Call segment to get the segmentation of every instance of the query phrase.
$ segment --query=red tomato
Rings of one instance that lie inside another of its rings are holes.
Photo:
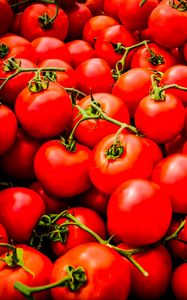
[[[179,98],[178,98],[172,94],[166,93],[164,99],[154,99],[151,94],[143,98],[139,103],[136,110],[134,120],[135,118],[135,124],[137,128],[142,133],[147,137],[151,139],[160,144],[170,142],[180,134],[184,126],[185,122],[185,110],[183,105]]]
[[[145,138],[144,136],[143,140],[147,146],[149,150],[152,155],[153,161],[153,168],[156,164],[157,166],[157,163],[163,159],[163,154],[161,148],[157,143],[152,140],[148,138]]]
[[[186,139],[182,134],[179,134],[175,139],[170,142],[169,142],[165,144],[164,143],[164,148],[165,156],[167,156],[171,154],[178,153],[182,153],[183,151],[183,149]]]
[[[187,155],[179,153],[177,153],[168,156],[158,163],[154,169],[152,175],[152,180],[158,184],[162,186],[162,188],[166,190],[171,200],[173,211],[174,213],[178,213],[187,214],[187,204],[186,200],[187,194],[186,188],[187,182]]]
[[[107,27],[119,24],[115,19],[106,15],[96,15],[98,16],[94,16],[88,20],[83,29],[82,38],[84,40],[88,42],[93,46],[95,42],[95,40],[103,29],[107,28]]]
[[[35,175],[34,174],[34,158],[37,151],[41,144],[41,142],[28,136],[21,128],[18,128],[16,138],[13,144],[8,150],[5,154],[0,157],[0,167],[4,175],[11,180],[19,180],[26,181],[33,180]]]
[[[64,71],[62,73],[61,71],[49,72],[46,73],[44,70],[44,72],[50,80],[55,81],[61,85],[65,88],[75,88],[77,80],[76,81],[76,76],[75,72],[71,66],[71,65],[64,61],[59,59],[45,59],[38,64],[38,67],[42,68],[49,67],[55,67],[64,68]]]
[[[148,26],[150,30],[151,36],[153,41],[164,47],[169,48],[175,48],[180,46],[186,41],[187,33],[187,23],[186,4],[182,2],[181,3],[177,2],[177,4],[169,0],[165,0],[167,1],[162,1],[154,8],[149,17]]]
[[[126,180],[134,178],[147,178],[151,175],[153,164],[153,158],[148,148],[141,137],[131,134],[120,134],[116,142],[116,134],[112,134],[102,139],[95,147],[91,159],[91,166],[89,171],[92,182],[98,189],[107,194],[111,194],[120,184]]]
[[[93,15],[94,16],[101,15],[103,12],[103,0],[79,0],[76,2],[84,3],[86,7],[88,7],[91,12]]]
[[[84,61],[75,69],[77,78],[77,89],[82,91],[83,93],[87,94],[101,92],[105,93],[103,92],[109,93],[112,91],[112,87],[114,83],[114,78],[113,80],[111,69],[107,62],[104,59],[100,58],[91,58],[85,61]]]
[[[129,113],[127,108],[123,100],[116,96],[108,93],[95,93],[85,97],[78,101],[78,106],[74,106],[72,127],[74,127],[79,120],[81,119],[82,115],[77,107],[79,107],[87,111],[86,112],[90,115],[94,114],[95,112],[94,108],[91,108],[92,99],[97,102],[100,107],[105,114],[110,117],[121,122],[129,124],[130,120]],[[89,119],[81,122],[75,131],[75,137],[80,143],[92,148],[104,137],[112,133],[116,133],[119,128],[119,126],[110,122],[106,120],[99,119],[93,120],[95,119]]]
[[[122,0],[104,0],[104,14],[111,17],[115,19],[119,22],[120,22],[119,16],[119,12],[120,4]]]
[[[20,26],[22,14],[24,12],[16,12],[18,13],[14,13],[14,17],[11,25],[10,32],[16,34],[16,35],[20,35]]]
[[[132,58],[131,64],[131,68],[135,68],[137,67],[144,68],[148,68],[162,72],[164,72],[170,67],[176,64],[177,62],[176,58],[174,54],[168,50],[164,48],[153,43],[151,43],[146,46],[143,46],[137,49]]]
[[[51,290],[52,298],[55,300],[62,300],[60,299],[73,300],[107,300],[111,299],[126,300],[128,297],[130,285],[130,279],[129,270],[125,261],[116,251],[102,244],[91,242],[93,243],[85,243],[75,247],[62,256],[54,263],[54,267],[51,274],[51,282],[55,282],[66,276],[67,274],[66,270],[68,266],[78,267],[81,266],[85,269],[87,280],[85,284],[77,291],[72,291],[67,287],[63,288],[59,287]]]
[[[57,38],[63,41],[66,37],[68,32],[68,20],[67,16],[63,10],[63,9],[59,7],[57,17],[56,14],[56,4],[34,3],[28,6],[23,12],[21,20],[20,29],[21,36],[31,41],[39,37],[45,36],[49,36]]]
[[[9,3],[7,0],[0,0],[0,35],[7,33],[10,28],[11,24],[13,20],[13,12]]]
[[[172,287],[172,290],[174,294],[176,299],[179,300],[185,300],[187,297],[187,287],[186,283],[187,269],[187,263],[185,262],[177,266],[172,275],[172,279],[171,283]]]
[[[6,106],[2,104],[0,104],[0,147],[0,155],[4,154],[13,144],[16,138],[17,130],[18,126],[17,121],[17,119],[13,111]]]
[[[167,194],[159,185],[148,180],[140,179],[132,179],[124,182],[113,192],[109,200],[107,211],[107,225],[110,230],[110,232],[118,237],[124,242],[128,244],[137,246],[146,245],[159,241],[165,234],[169,227],[172,215],[171,201]]]
[[[4,298],[6,292],[6,300],[11,300],[15,299],[17,300],[21,300],[25,299],[21,293],[14,288],[14,284],[18,281],[24,284],[31,286],[38,286],[48,284],[52,269],[53,265],[49,258],[37,250],[29,246],[21,244],[19,244],[15,247],[23,252],[23,258],[24,266],[30,270],[35,275],[33,275],[26,271],[19,265],[12,267],[1,261],[0,262],[0,298]],[[49,291],[38,292],[35,296],[34,294],[36,300],[44,300],[49,299]],[[1,258],[5,258],[4,254]]]
[[[64,234],[66,235],[64,237],[62,231],[61,237],[66,240],[63,242],[59,240],[60,241],[53,241],[51,242],[52,250],[55,255],[59,257],[59,256],[63,255],[71,249],[83,243],[90,242],[95,242],[95,238],[89,233],[79,227],[80,226],[74,225],[67,225],[66,227],[68,231]],[[105,239],[106,237],[106,227],[104,222],[100,216],[93,210],[89,208],[81,207],[74,207],[68,210],[68,212],[72,214],[77,220],[92,230],[102,238]],[[68,219],[66,218],[59,218],[55,224],[61,225],[65,223]]]
[[[121,48],[131,46],[138,43],[138,40],[136,35],[132,32],[127,29],[122,25],[114,25],[102,30],[100,34],[98,36],[95,42],[95,48],[96,56],[97,56],[106,60],[110,66],[111,68],[115,68],[116,64],[123,56],[125,52],[125,50]],[[126,57],[124,69],[128,69],[130,66],[131,60],[135,51],[136,50],[131,50]],[[119,50],[117,46],[119,42],[123,46],[119,48]]]
[[[21,91],[22,89],[26,87],[28,83],[34,76],[34,72],[24,72],[19,74],[7,81],[7,82],[0,91],[0,95],[3,99],[3,103],[5,103],[9,106],[14,107],[15,102],[18,95]],[[5,61],[0,61],[0,84],[2,84],[6,78],[16,72],[19,68],[19,67],[27,69],[28,68],[37,68],[36,64],[29,60],[24,58],[14,60],[13,58],[10,58]]]
[[[66,14],[68,18],[69,27],[67,36],[66,40],[70,40],[81,39],[83,29],[88,20],[92,17],[92,14],[90,10],[85,4],[81,2],[81,3],[76,2],[70,9],[66,11]]]
[[[44,214],[45,210],[45,206],[43,201],[41,197],[37,193],[32,190],[28,188],[22,187],[11,187],[7,188],[0,192],[0,204],[1,208],[0,215],[0,222],[6,229],[9,237],[12,238],[15,243],[19,242],[28,242],[31,236],[32,231],[40,218]]]
[[[70,121],[72,116],[72,105],[71,100],[68,94],[62,86],[57,83],[50,81],[47,88],[37,92],[32,92],[29,87],[24,88],[17,97],[15,105],[15,109],[16,115],[21,125],[26,132],[33,137],[39,139],[54,137],[59,134],[63,131]]]
[[[72,66],[76,68],[80,63],[88,59],[95,57],[95,52],[93,48],[89,42],[82,40],[72,40],[74,41],[67,42],[66,45],[71,55]]]
[[[158,4],[158,0],[147,0],[141,7],[140,5],[141,1],[139,0],[122,0],[120,1],[119,10],[119,16],[120,20],[125,27],[133,31],[139,30],[146,29],[148,25],[148,19],[150,14],[153,10]]]
[[[12,34],[10,33],[0,37],[0,60],[3,61],[11,57],[18,58],[24,58],[33,61],[35,64],[37,60],[37,54],[32,44],[26,39],[18,35]]]
[[[0,226],[0,243],[8,243],[8,236],[6,231],[3,225],[1,223]],[[0,245],[0,256],[7,251],[7,248],[5,247],[1,247]]]
[[[71,64],[71,57],[70,53],[67,48],[65,43],[59,39],[54,37],[51,37],[45,36],[43,37],[39,37],[33,40],[32,43],[31,43],[35,50],[37,54],[37,63],[39,63],[44,60],[47,59],[60,59],[70,64]]]
[[[151,77],[152,73],[150,70],[141,68],[135,68],[127,71],[118,78],[113,87],[112,92],[112,93],[120,98],[122,98],[126,105],[132,118],[134,117],[134,114],[139,102],[143,99],[142,98],[148,95],[151,87]]]
[[[166,70],[161,79],[160,84],[161,86],[164,85],[176,84],[183,87],[187,88],[187,66],[185,65],[174,65]],[[177,97],[181,100],[184,106],[186,106],[187,104],[187,91],[183,91],[179,89],[173,88],[166,90],[166,93],[171,93]]]
[[[90,163],[90,158],[91,150],[83,145],[76,143],[76,149],[72,151],[67,149],[61,140],[52,140],[44,143],[39,149],[35,157],[34,166],[35,170],[35,174],[38,180],[42,185],[45,189],[48,192],[52,195],[58,197],[71,197],[79,194],[87,190],[91,185],[89,176],[88,171]]]
[[[169,299],[161,297],[165,296],[170,283],[172,271],[172,261],[170,256],[166,248],[162,244],[144,252],[132,256],[148,273],[147,277],[143,276],[139,270],[129,262],[129,266],[131,278],[131,289],[130,294],[133,300],[134,298],[138,299],[146,300],[155,299]],[[128,249],[124,244],[120,244],[119,247],[123,249]]]

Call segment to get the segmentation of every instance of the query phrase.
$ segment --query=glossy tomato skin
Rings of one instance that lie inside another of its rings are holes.
[[[9,237],[12,238],[15,243],[22,242],[28,242],[32,232],[36,224],[40,218],[45,212],[45,206],[43,201],[41,197],[37,193],[32,190],[28,188],[22,187],[11,187],[7,188],[0,192],[0,202],[1,206],[0,217],[0,221],[7,231]]]
[[[32,138],[25,133],[21,128],[18,128],[16,138],[13,144],[0,158],[0,167],[4,175],[10,180],[18,181],[22,182],[31,181],[35,178],[34,169],[34,158],[36,154],[37,151],[41,145],[40,141]]]
[[[147,137],[151,139],[160,144],[169,142],[179,135],[184,127],[185,121],[185,110],[181,100],[172,94],[165,94],[165,99],[161,100],[154,100],[151,95],[144,97],[139,103],[135,112],[135,124],[138,129]],[[149,126],[146,125],[149,124]]]
[[[6,243],[10,242],[8,240],[8,236],[6,230],[2,224],[0,224],[0,243]],[[1,255],[7,251],[8,250],[4,247],[1,247],[0,245],[0,255]]]
[[[113,80],[111,69],[109,65],[104,59],[95,57],[97,58],[91,58],[87,60],[82,62],[75,70],[77,78],[77,89],[81,91],[86,94],[101,92],[104,92],[109,93],[112,91],[112,87],[114,83],[114,78]]]
[[[112,94],[113,94],[123,99],[128,108],[131,118],[134,118],[135,111],[139,103],[142,99],[144,97],[148,95],[151,87],[151,77],[152,73],[150,70],[143,68],[135,68],[127,71],[118,78],[114,85],[112,89]]]
[[[22,267],[18,266],[14,268],[7,266],[4,262],[0,262],[0,297],[3,299],[6,293],[6,300],[11,300],[15,299],[20,300],[26,299],[19,291],[14,288],[14,282],[18,281],[30,286],[38,286],[48,284],[50,276],[53,266],[52,262],[50,261],[48,257],[37,250],[27,245],[23,244],[16,244],[16,248],[22,249],[23,253],[23,260],[25,265],[30,271],[34,273],[34,276],[25,271]],[[36,300],[44,300],[49,298],[49,291],[38,292],[34,295]],[[4,258],[4,256],[1,257]]]
[[[30,42],[28,40],[21,36],[15,34],[9,33],[6,34],[0,37],[0,45],[5,45],[6,49],[6,51],[0,51],[1,56],[0,60],[2,60],[2,61],[11,57],[18,58],[25,58],[30,60],[36,63],[37,59],[37,54],[34,48]]]
[[[163,153],[160,146],[155,142],[152,140],[148,138],[147,139],[145,136],[143,140],[152,155],[153,161],[153,167],[157,165],[159,161],[160,162],[163,158]]]
[[[187,263],[185,262],[183,263],[182,263],[178,266],[177,266],[172,275],[172,279],[171,283],[172,287],[172,290],[177,300],[185,300],[187,297],[187,288],[186,284],[187,268]]]
[[[63,10],[62,8],[59,8],[57,16],[53,22],[46,25],[46,14],[49,18],[53,18],[55,14],[56,10],[56,5],[54,4],[32,3],[23,12],[21,20],[20,31],[21,35],[25,38],[30,41],[34,40],[36,38],[43,36],[49,36],[57,38],[63,41],[66,37],[68,32],[68,20],[67,16]],[[44,20],[40,20],[43,16]]]
[[[168,0],[166,1],[161,1],[157,6],[151,13],[149,17],[148,23],[148,27],[150,30],[151,36],[153,41],[162,46],[170,49],[178,47],[182,45],[186,41],[187,31],[187,18],[186,11],[179,11],[181,10],[176,8],[172,7],[171,2]],[[162,32],[162,34],[159,33]]]
[[[119,16],[119,12],[120,4],[122,0],[104,0],[104,8],[103,8],[105,15],[109,16],[115,19],[119,22],[120,22]]]
[[[72,292],[67,288],[56,288],[51,290],[52,297],[54,300],[58,300],[62,299],[71,300],[110,300],[114,299],[123,300],[127,300],[130,286],[130,278],[127,264],[121,256],[114,250],[106,246],[99,243],[91,242],[93,243],[85,243],[75,247],[62,256],[54,263],[54,267],[51,274],[51,282],[54,282],[66,276],[66,268],[70,265],[76,267],[82,266],[85,270],[88,281],[76,292]]]
[[[148,180],[142,179],[132,179],[123,182],[112,194],[109,200],[107,211],[107,225],[111,233],[117,235],[122,241],[135,246],[147,245],[159,241],[165,234],[169,227],[172,215],[172,210],[170,198],[160,186]]]
[[[76,225],[71,225],[67,226],[68,229],[67,238],[64,243],[60,241],[57,242],[53,241],[51,243],[52,250],[54,254],[58,257],[59,257],[67,252],[71,249],[83,243],[90,242],[95,242],[95,238],[89,233],[82,229]],[[105,240],[106,238],[106,227],[104,222],[100,216],[93,210],[89,208],[81,207],[73,207],[67,211],[72,214],[78,221],[82,223],[97,234],[103,239]],[[69,219],[66,218],[61,218],[57,220],[56,224],[60,225],[64,223]]]
[[[90,161],[91,150],[83,145],[76,143],[76,150],[71,152],[64,146],[61,140],[51,140],[44,143],[39,149],[35,157],[34,164],[35,173],[36,177],[41,183],[47,192],[56,197],[70,197],[75,196],[85,191],[89,188],[91,184],[88,172]]]
[[[98,104],[105,114],[112,118],[125,123],[129,124],[130,118],[128,110],[123,100],[116,96],[109,93],[93,93],[92,96],[87,96],[78,101],[78,106],[84,109],[88,109],[88,112],[94,113],[94,109],[91,108],[91,102],[93,98]],[[75,136],[78,141],[82,144],[92,148],[104,137],[109,134],[117,132],[119,126],[112,123],[106,120],[99,119],[97,120],[89,119],[91,120],[85,120],[80,123],[75,131]],[[76,107],[74,107],[73,114],[73,118],[72,127],[74,127],[77,122],[81,119],[81,115],[79,109]]]
[[[141,7],[140,5],[140,1],[138,0],[120,0],[119,11],[119,16],[120,20],[125,27],[133,31],[146,29],[148,25],[148,19],[150,14],[153,10],[158,4],[158,0],[147,0]]]
[[[15,107],[15,112],[18,119],[23,129],[31,136],[38,139],[44,139],[54,137],[63,132],[63,131],[68,124],[71,119],[72,115],[72,105],[71,100],[68,94],[63,87],[55,82],[49,82],[48,87],[45,89],[38,92],[34,93],[27,87],[22,90],[18,96],[16,100]]]
[[[153,158],[147,146],[143,141],[141,137],[131,134],[120,134],[118,137],[120,144],[122,147],[122,152],[118,157],[114,158],[110,158],[109,152],[113,146],[116,140],[116,134],[111,134],[102,139],[95,147],[92,154],[91,160],[91,164],[89,172],[92,183],[100,190],[105,193],[110,195],[120,184],[126,180],[134,178],[147,178],[151,175],[153,164]]]
[[[170,283],[172,272],[172,261],[169,252],[162,244],[151,249],[139,254],[133,255],[133,258],[148,272],[148,276],[143,276],[139,270],[131,263],[129,261],[129,266],[131,278],[131,287],[130,294],[132,298],[134,297],[137,299],[148,300],[152,299],[156,300],[161,299],[167,299],[166,293]],[[117,246],[123,249],[127,249],[126,244],[121,244]]]
[[[18,127],[18,124],[16,116],[14,112],[8,107],[6,105],[0,104],[0,142],[1,140],[0,147],[0,155],[4,154],[13,144],[16,138],[17,131]],[[5,132],[6,130],[6,134]]]
[[[0,3],[0,35],[5,34],[9,30],[13,20],[13,12],[10,5],[8,1],[4,0],[1,0]]]

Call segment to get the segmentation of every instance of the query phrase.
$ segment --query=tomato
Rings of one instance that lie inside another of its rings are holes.
[[[95,42],[95,40],[101,32],[104,29],[110,26],[116,25],[119,24],[115,19],[109,16],[105,15],[96,15],[98,16],[94,16],[88,20],[83,29],[82,35],[82,39],[88,42],[93,46]]]
[[[91,159],[91,164],[89,172],[92,182],[98,189],[107,194],[111,194],[120,184],[126,180],[134,178],[147,178],[151,175],[153,164],[153,158],[148,148],[141,137],[131,134],[120,134],[116,140],[116,134],[111,134],[102,139],[95,147],[92,154]]]
[[[35,155],[41,144],[41,142],[28,136],[21,128],[18,128],[16,138],[13,144],[8,150],[5,154],[0,157],[0,167],[2,171],[6,178],[10,180],[29,181],[33,180],[35,176],[34,173],[34,159]]]
[[[187,88],[187,66],[185,65],[177,65],[179,64],[172,66],[165,71],[161,79],[160,84],[161,85],[165,85],[176,84],[183,87]],[[177,97],[181,100],[184,106],[186,106],[187,104],[187,91],[183,91],[179,89],[173,88],[169,88],[171,89],[166,90],[166,93],[171,93]]]
[[[60,257],[59,256],[63,255],[71,249],[83,243],[90,242],[95,242],[95,238],[89,233],[79,227],[80,226],[74,225],[68,225],[64,227],[67,228],[67,232],[62,231],[61,238],[61,239],[65,241],[58,240],[60,241],[53,241],[51,242],[52,250],[56,256]],[[80,222],[92,230],[102,238],[105,239],[106,237],[106,227],[104,222],[100,216],[93,210],[89,208],[81,207],[73,207],[67,211],[72,214],[73,214],[74,217]],[[60,226],[65,223],[68,219],[66,218],[60,218],[54,223]]]
[[[112,87],[114,83],[114,78],[113,80],[111,69],[109,65],[104,59],[100,58],[91,58],[85,61],[84,61],[80,64],[78,66],[75,70],[77,78],[77,89],[81,91],[86,94],[101,92],[104,92],[109,93],[112,91]]]
[[[103,0],[79,0],[76,2],[80,3],[84,3],[87,8],[89,8],[89,9],[91,12],[93,16],[101,15],[103,12]]]
[[[143,140],[152,155],[153,163],[153,167],[157,165],[157,163],[163,159],[163,154],[161,148],[157,143],[152,140],[148,138],[144,137]]]
[[[105,29],[103,29],[96,39],[94,47],[95,47],[95,51],[97,56],[106,60],[110,66],[111,68],[115,68],[116,64],[123,56],[125,52],[125,50],[121,47],[126,47],[131,46],[138,43],[138,40],[136,35],[132,32],[127,29],[122,25],[115,25],[108,27]],[[124,69],[128,69],[130,66],[131,60],[133,56],[135,50],[131,50],[126,56],[125,65]],[[118,46],[120,42],[121,46],[119,48]]]
[[[53,137],[63,132],[63,131],[68,124],[71,119],[72,113],[72,105],[71,100],[68,94],[63,87],[58,84],[54,82],[49,82],[47,88],[40,91],[34,93],[30,90],[29,86],[24,88],[17,97],[15,105],[15,109],[16,115],[23,129],[30,135],[35,138],[39,139],[43,139]]]
[[[0,35],[1,35],[8,32],[9,29],[13,20],[13,13],[10,5],[8,1],[4,0],[1,0],[0,3]]]
[[[90,10],[84,3],[80,3],[76,2],[72,8],[66,11],[66,14],[68,18],[69,27],[67,36],[66,40],[70,40],[69,41],[77,39],[81,39],[84,26],[87,22],[92,16],[92,14]]]
[[[1,207],[0,216],[0,222],[6,229],[9,237],[16,243],[24,242],[28,242],[32,232],[36,224],[45,211],[45,206],[43,201],[41,197],[37,193],[32,190],[28,188],[22,187],[11,187],[7,188],[0,192],[0,203]]]
[[[176,64],[177,62],[175,55],[173,54],[168,50],[164,48],[153,43],[150,43],[145,46],[140,47],[134,54],[132,58],[131,64],[131,68],[135,68],[137,67],[144,68],[148,68],[162,72],[164,72],[170,67]]]
[[[180,46],[186,41],[187,33],[187,23],[186,4],[182,2],[177,1],[173,2],[169,0],[165,0],[167,1],[162,1],[154,8],[149,17],[148,22],[148,26],[150,30],[151,34],[152,40],[162,46],[168,48],[175,48]]]
[[[179,98],[178,98],[172,94],[166,93],[163,99],[158,99],[156,95],[155,98],[151,96],[153,95],[149,95],[143,98],[139,103],[136,110],[134,119],[137,129],[147,137],[155,141],[160,144],[170,142],[180,134],[184,126],[185,122],[185,110],[183,105]]]
[[[165,156],[167,156],[171,154],[177,153],[181,153],[183,152],[183,148],[186,141],[186,138],[181,134],[179,134],[175,139],[170,142],[169,142],[165,144],[164,143],[164,148]]]
[[[7,81],[7,83],[0,90],[0,94],[4,103],[13,108],[17,97],[23,88],[27,86],[28,82],[34,77],[34,72],[24,72],[19,74]],[[37,68],[36,64],[31,61],[27,59],[16,59],[10,58],[2,62],[0,60],[0,84],[3,84],[4,80],[9,76],[16,72],[19,68],[20,67],[25,69],[30,68]]]
[[[10,32],[16,34],[16,35],[20,35],[20,26],[22,14],[24,12],[18,12],[14,14],[14,17],[11,25]]]
[[[17,119],[14,112],[9,108],[6,106],[2,104],[0,104],[0,142],[1,140],[0,147],[0,155],[4,154],[13,144],[16,138],[17,131],[18,125]],[[6,130],[6,135],[5,133]]]
[[[68,150],[61,140],[51,140],[44,143],[39,149],[35,157],[34,164],[35,173],[36,177],[45,189],[48,192],[52,195],[58,197],[71,197],[79,194],[85,191],[89,188],[91,184],[88,172],[90,161],[91,150],[83,145],[76,143],[75,149],[71,150]]]
[[[172,279],[171,283],[172,287],[172,290],[177,300],[185,300],[187,297],[187,288],[186,283],[187,267],[187,263],[185,262],[176,267],[172,275]]]
[[[66,13],[59,6],[57,16],[56,13],[56,4],[34,3],[28,6],[23,12],[21,20],[20,29],[21,36],[22,36],[28,40],[31,41],[39,37],[45,36],[49,36],[57,38],[63,41],[66,37],[68,32],[68,19]]]
[[[152,73],[150,70],[142,68],[135,68],[127,71],[118,78],[116,82],[115,82],[111,93],[123,99],[129,111],[131,118],[133,118],[134,114],[139,102],[143,99],[142,98],[148,95],[151,87],[151,77]]]
[[[78,108],[80,107],[85,110],[90,116],[94,115],[95,111],[91,106],[91,102],[94,100],[99,106],[106,115],[116,120],[129,124],[130,120],[128,110],[123,100],[116,96],[109,93],[95,93],[85,97],[78,101],[78,106],[79,107],[75,107],[74,106],[72,127],[74,127],[79,120],[81,119],[82,115]],[[106,120],[98,119],[89,119],[81,122],[78,126],[75,131],[75,137],[80,143],[92,148],[104,137],[109,134],[117,132],[119,126],[110,122]]]
[[[64,61],[60,59],[55,59],[50,58],[52,59],[46,59],[42,61],[38,64],[38,67],[43,68],[47,67],[51,67],[64,68],[64,70],[63,72],[59,71],[49,72],[44,72],[50,80],[55,81],[61,85],[65,88],[76,88],[76,83],[77,81],[75,72],[71,65]]]
[[[73,299],[80,300],[107,300],[111,299],[126,300],[129,294],[130,282],[129,270],[125,261],[116,251],[102,244],[92,242],[90,243],[85,243],[75,247],[62,256],[55,262],[51,275],[51,282],[55,282],[67,275],[66,269],[69,265],[76,268],[80,266],[84,268],[87,278],[87,280],[81,288],[73,292],[67,287],[63,288],[57,287],[51,290],[52,298],[54,300],[66,299],[67,300]]]
[[[8,236],[6,231],[3,225],[1,223],[0,226],[0,243],[8,243]],[[1,247],[0,245],[0,255],[1,255],[5,252],[8,250],[4,247]]]
[[[110,232],[118,237],[124,242],[128,244],[137,246],[146,245],[159,241],[165,234],[169,227],[172,215],[172,210],[170,198],[159,185],[148,180],[136,178],[136,179],[127,180],[117,187],[116,190],[112,193],[108,203],[107,214],[107,225],[110,230]]]
[[[119,22],[120,22],[119,16],[119,12],[120,4],[122,0],[104,0],[104,10],[103,8],[105,15],[106,15],[111,17],[115,19]]]
[[[163,245],[159,245],[138,254],[132,256],[148,273],[148,276],[143,276],[139,270],[129,262],[129,266],[131,278],[131,289],[130,294],[132,297],[136,297],[136,299],[148,300],[153,299],[168,299],[166,298],[161,298],[164,296],[166,297],[166,293],[170,283],[172,271],[172,261],[170,256],[167,250]],[[127,249],[126,245],[120,243],[119,247],[123,249]]]
[[[24,58],[33,61],[35,64],[37,60],[37,54],[34,48],[30,42],[26,39],[21,36],[14,34],[13,34],[10,33],[0,37],[0,60],[3,61],[11,57],[18,58]]]
[[[72,61],[71,65],[75,68],[82,62],[88,59],[95,57],[95,52],[93,48],[89,42],[83,40],[79,40],[79,39],[77,40],[73,40],[66,43],[66,45],[71,55],[71,61]]]
[[[35,50],[37,54],[37,63],[39,63],[44,60],[47,59],[60,59],[68,63],[69,64],[71,64],[71,57],[70,53],[67,48],[65,43],[59,39],[54,37],[51,37],[45,36],[43,37],[39,37],[34,39],[31,43]]]
[[[168,194],[171,200],[173,211],[175,213],[179,213],[186,214],[187,212],[186,194],[187,174],[187,156],[181,153],[177,153],[168,156],[158,163],[154,169],[152,175],[152,180],[163,187]]]
[[[137,0],[121,0],[119,7],[119,16],[120,20],[125,27],[133,31],[139,30],[146,29],[148,25],[148,20],[149,16],[153,10],[158,4],[158,0],[147,0],[141,7],[140,5],[141,1]]]
[[[41,285],[48,284],[53,265],[49,258],[37,250],[31,247],[24,244],[17,244],[16,247],[19,251],[23,251],[23,260],[18,256],[19,260],[24,262],[24,266],[34,274],[31,274],[23,269],[19,264],[14,266],[9,266],[4,262],[0,261],[0,297],[3,298],[6,294],[6,300],[11,300],[15,299],[17,300],[21,300],[25,299],[21,293],[14,288],[14,284],[18,281],[24,284],[28,284],[30,286],[36,286]],[[49,299],[49,291],[45,291],[34,295],[36,300],[42,300]],[[5,258],[4,254],[1,258]],[[11,255],[12,251],[8,254]]]

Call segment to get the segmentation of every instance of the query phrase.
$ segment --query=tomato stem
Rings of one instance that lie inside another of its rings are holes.
[[[53,1],[55,2],[51,4],[54,4],[56,9],[55,8],[55,12],[53,16],[54,17],[50,17],[46,12],[44,15],[38,17],[39,23],[40,23],[40,27],[45,30],[51,29],[53,24],[56,19],[58,15],[59,9],[59,5],[58,1]]]
[[[186,223],[186,219],[182,220],[178,227],[175,231],[174,233],[169,236],[165,237],[164,242],[164,243],[169,241],[173,239],[177,239],[179,234],[184,227]]]

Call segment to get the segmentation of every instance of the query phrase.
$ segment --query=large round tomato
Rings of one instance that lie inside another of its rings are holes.
[[[186,279],[185,281],[187,274],[187,263],[185,262],[183,263],[182,263],[176,267],[172,275],[172,279],[171,283],[172,287],[172,290],[174,294],[176,299],[179,300],[185,300],[187,297],[187,290]]]
[[[110,232],[120,238],[124,242],[128,244],[137,246],[146,245],[159,241],[165,234],[169,227],[172,215],[172,210],[170,198],[165,191],[160,188],[160,186],[148,180],[138,179],[132,179],[124,182],[113,192],[109,200],[107,211],[107,222]]]

